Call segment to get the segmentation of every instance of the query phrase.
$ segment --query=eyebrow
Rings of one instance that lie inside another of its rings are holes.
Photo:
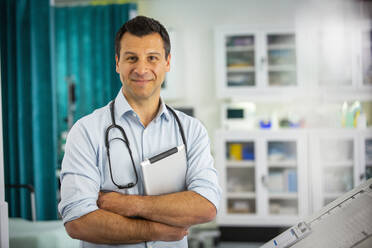
[[[127,51],[123,53],[125,54],[123,55],[138,55],[134,52]],[[161,56],[161,53],[157,52],[150,52],[146,54],[149,55],[157,55]]]
[[[136,53],[128,51],[124,52],[124,55],[136,55]]]
[[[157,52],[150,52],[147,54],[153,55],[157,55],[161,56],[161,53]]]

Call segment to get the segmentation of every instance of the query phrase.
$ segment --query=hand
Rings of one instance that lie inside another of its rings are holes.
[[[121,216],[130,217],[134,216],[136,214],[130,209],[132,209],[134,204],[130,202],[132,198],[134,197],[130,195],[126,195],[115,192],[111,192],[105,193],[101,191],[100,193],[99,191],[99,196],[97,202],[98,207],[105,210],[121,215]]]

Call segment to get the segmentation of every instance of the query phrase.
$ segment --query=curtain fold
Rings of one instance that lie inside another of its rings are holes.
[[[50,16],[49,0],[2,0],[0,8],[1,23],[0,28],[1,54],[1,64],[3,119],[3,129],[5,184],[29,184],[34,186],[36,201],[36,217],[40,220],[57,219],[56,196],[56,139],[55,114],[53,104],[55,95],[53,91],[51,72],[50,28],[49,24]],[[12,189],[6,188],[6,200],[9,204],[9,217],[31,218],[30,194],[26,189]]]

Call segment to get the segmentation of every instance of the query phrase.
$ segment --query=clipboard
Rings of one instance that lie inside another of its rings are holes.
[[[159,195],[166,194],[183,191],[186,189],[186,178],[187,164],[185,147],[184,145],[180,145],[153,157],[145,160],[141,163],[141,169],[143,177],[144,190],[146,195]]]
[[[293,226],[281,234],[264,244],[259,248],[290,248],[321,247],[344,248],[366,248],[372,247],[372,223],[371,225],[372,209],[370,206],[372,205],[372,177],[370,179],[348,192],[338,198],[324,207],[320,210],[297,225]]]

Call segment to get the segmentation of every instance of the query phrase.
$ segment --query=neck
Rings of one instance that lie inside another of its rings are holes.
[[[137,114],[139,117],[141,122],[144,126],[145,127],[155,118],[159,110],[160,104],[160,95],[157,97],[151,97],[147,99],[133,99],[127,96],[123,89],[123,94],[129,104]]]

